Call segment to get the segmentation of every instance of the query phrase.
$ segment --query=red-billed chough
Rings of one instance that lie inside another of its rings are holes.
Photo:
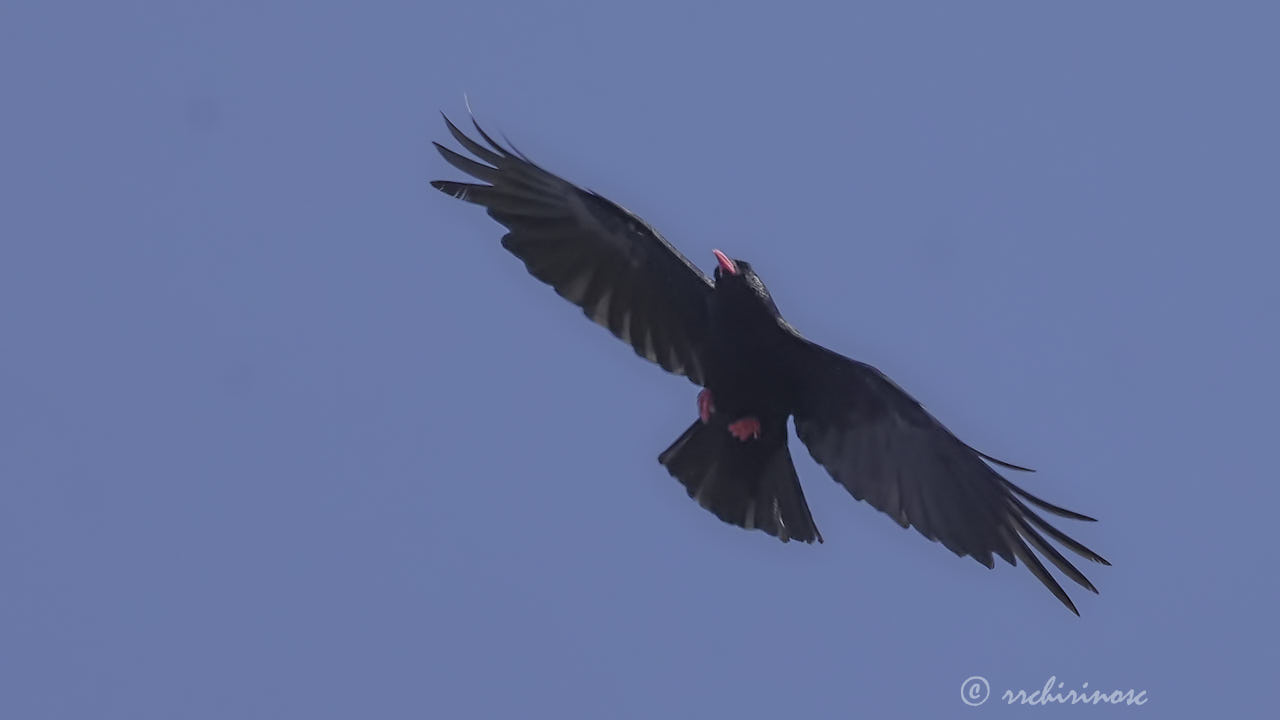
[[[602,196],[576,186],[534,164],[514,148],[505,148],[472,122],[487,146],[468,137],[445,117],[451,135],[480,162],[435,144],[446,161],[484,184],[436,181],[431,185],[451,196],[486,207],[488,214],[508,229],[501,244],[524,262],[529,272],[652,362],[703,387],[697,398],[698,417],[658,459],[698,503],[727,523],[763,531],[782,540],[823,541],[805,500],[788,447],[786,418],[793,417],[796,433],[818,463],[853,495],[961,556],[968,555],[991,569],[995,555],[1014,565],[1018,559],[1073,613],[1079,611],[1031,548],[1078,584],[1096,593],[1096,588],[1045,536],[1093,562],[1110,563],[1048,523],[1036,510],[1075,520],[1094,520],[1044,501],[1013,484],[987,464],[1026,470],[985,455],[961,441],[896,384],[872,366],[845,357],[805,339],[782,318],[763,282],[750,264],[717,251],[713,280],[705,275],[640,218]]]

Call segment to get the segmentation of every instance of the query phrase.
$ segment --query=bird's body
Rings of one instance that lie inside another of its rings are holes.
[[[779,318],[765,311],[738,283],[718,282],[710,300],[708,358],[706,386],[711,392],[718,410],[734,417],[754,416],[786,419],[794,407],[793,383],[789,382],[790,369],[785,362],[786,354],[794,339],[779,323]]]
[[[1044,534],[1089,560],[1108,564],[1103,558],[1047,523],[1031,506],[1065,518],[1093,520],[1033,496],[999,475],[986,461],[1021,470],[971,448],[948,431],[917,402],[876,369],[803,339],[782,317],[761,278],[747,262],[717,252],[714,279],[707,277],[640,219],[601,196],[572,185],[496,142],[475,125],[488,147],[467,137],[445,118],[451,134],[483,164],[436,145],[447,161],[488,185],[435,181],[433,186],[460,199],[486,206],[491,217],[509,228],[502,245],[526,263],[526,269],[649,360],[702,386],[696,419],[658,459],[697,502],[728,523],[761,530],[784,540],[822,541],[805,500],[789,451],[786,422],[792,417],[798,436],[814,458],[851,494],[953,551],[993,568],[995,555],[1013,564],[1020,559],[1073,613],[1077,609],[1031,548],[1080,585],[1096,592],[1091,583],[1045,539]]]

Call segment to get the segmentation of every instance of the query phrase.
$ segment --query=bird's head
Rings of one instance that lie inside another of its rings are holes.
[[[762,303],[774,316],[778,312],[769,292],[762,280],[747,261],[730,258],[718,249],[713,251],[717,261],[717,266],[714,271],[717,294],[722,296],[753,297]]]

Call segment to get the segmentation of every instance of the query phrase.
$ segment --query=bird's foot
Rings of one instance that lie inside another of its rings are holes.
[[[704,424],[708,422],[714,409],[711,392],[708,388],[703,388],[697,396],[697,402],[700,420]]]
[[[731,434],[740,441],[745,441],[752,438],[760,438],[761,426],[759,420],[754,417],[744,417],[728,425],[728,429]]]

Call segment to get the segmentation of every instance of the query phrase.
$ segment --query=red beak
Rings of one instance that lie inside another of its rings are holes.
[[[720,268],[731,275],[736,275],[740,274],[735,262],[718,249],[714,249],[713,252],[716,258]]]

